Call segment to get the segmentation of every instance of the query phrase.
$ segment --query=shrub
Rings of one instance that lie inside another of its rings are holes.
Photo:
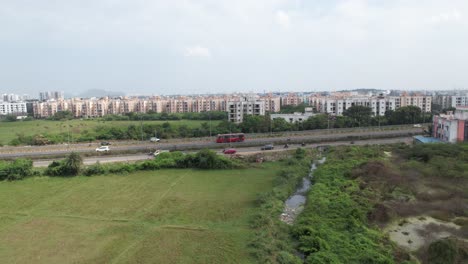
[[[32,160],[22,159],[17,159],[12,162],[0,162],[0,180],[8,180],[10,181],[15,180],[19,180],[29,176],[32,176],[34,173],[33,168],[33,164]]]
[[[99,163],[99,161],[94,164],[89,166],[83,170],[83,174],[87,176],[89,176],[103,174],[107,173],[107,172],[106,168]]]
[[[78,153],[72,152],[63,160],[58,161],[54,161],[50,164],[49,165],[45,172],[45,174],[49,175],[50,176],[75,176],[79,174],[81,170],[83,163],[81,156]]]

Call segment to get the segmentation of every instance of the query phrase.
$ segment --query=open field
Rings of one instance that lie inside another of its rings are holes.
[[[0,122],[0,143],[6,144],[18,136],[16,134],[23,134],[26,136],[30,136],[36,134],[47,133],[51,134],[68,133],[70,130],[71,139],[75,138],[82,132],[86,130],[90,131],[99,126],[108,127],[115,127],[120,128],[127,127],[131,125],[140,126],[140,121],[104,121],[95,119],[97,120],[77,120],[61,121],[39,120],[28,121],[6,122]],[[186,125],[190,128],[199,127],[201,123],[208,122],[204,120],[171,120],[167,121],[143,121],[144,124],[162,124],[166,122],[170,123],[175,128],[181,125]],[[212,121],[212,126],[215,126],[220,122],[216,120]],[[67,125],[71,127],[69,131]]]
[[[248,224],[249,217],[255,210],[253,202],[257,193],[271,189],[273,179],[278,168],[277,164],[264,164],[262,168],[238,170],[209,171],[191,170],[165,170],[135,173],[127,175],[113,175],[90,177],[62,178],[30,178],[23,181],[0,183],[0,255],[3,263],[253,263],[247,251],[247,244],[251,236]]]

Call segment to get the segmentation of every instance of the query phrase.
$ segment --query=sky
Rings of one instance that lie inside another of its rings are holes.
[[[72,95],[91,89],[101,89],[129,94],[155,95],[246,92],[331,91],[357,88],[404,89],[468,89],[468,1],[462,0],[223,0],[0,0],[0,92],[37,94],[41,91],[58,90]]]

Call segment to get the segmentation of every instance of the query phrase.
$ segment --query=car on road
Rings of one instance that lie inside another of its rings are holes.
[[[151,137],[150,140],[150,142],[160,142],[160,139],[156,137]]]
[[[157,156],[162,152],[160,150],[156,150],[153,152],[149,152],[148,155],[151,156]]]
[[[109,142],[101,142],[100,145],[103,146],[108,146],[112,144]]]
[[[103,146],[96,148],[96,150],[94,151],[99,152],[106,152],[110,151],[110,150],[109,146]]]
[[[273,144],[268,144],[263,146],[262,145],[261,150],[273,150],[274,148]]]
[[[414,124],[413,127],[417,128],[421,128],[422,127],[421,124]]]
[[[225,154],[234,154],[238,151],[235,149],[231,148],[229,149],[224,149],[223,152]]]

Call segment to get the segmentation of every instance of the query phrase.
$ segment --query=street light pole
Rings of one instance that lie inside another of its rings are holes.
[[[141,130],[141,140],[143,143],[143,123],[142,120],[143,118],[144,117],[140,116]]]
[[[211,124],[212,126],[211,121],[211,111],[209,111],[209,136],[212,137],[212,127]]]

